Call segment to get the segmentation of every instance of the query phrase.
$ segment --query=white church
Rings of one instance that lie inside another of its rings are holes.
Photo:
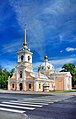
[[[54,67],[50,62],[49,64],[48,57],[49,56],[45,56],[44,59],[43,63],[38,67],[38,72],[34,72],[32,64],[32,57],[33,53],[30,50],[27,45],[26,38],[26,30],[25,28],[24,36],[24,40],[23,47],[17,52],[18,58],[16,69],[16,72],[14,72],[13,76],[8,78],[8,90],[12,90],[25,91],[39,91],[48,92],[54,90],[71,90],[72,88],[72,77],[70,73],[71,72],[56,72]]]

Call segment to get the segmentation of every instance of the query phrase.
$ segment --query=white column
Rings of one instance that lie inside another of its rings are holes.
[[[26,81],[24,79],[23,86],[23,90],[26,91]]]
[[[35,80],[34,83],[34,91],[38,91],[38,85],[39,87],[38,82],[38,81]]]
[[[66,75],[64,79],[64,90],[68,90],[68,76]]]
[[[19,90],[18,78],[18,70],[17,73],[16,82],[17,90]]]
[[[66,90],[66,75],[64,78],[64,90]]]
[[[18,79],[16,83],[17,83],[17,90],[19,90],[19,88]]]
[[[24,79],[23,86],[23,90],[26,91],[26,73],[24,69]]]
[[[54,90],[56,90],[56,76],[54,71],[54,82],[53,87],[54,85]]]
[[[68,83],[69,87],[68,90],[72,90],[72,82],[71,78],[73,77],[69,76],[68,79]]]
[[[8,82],[8,90],[10,90],[10,77],[9,75]]]
[[[43,83],[41,83],[41,91],[43,91]]]
[[[70,90],[72,90],[72,76],[70,76]]]

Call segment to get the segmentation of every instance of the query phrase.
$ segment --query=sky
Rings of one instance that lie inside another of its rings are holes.
[[[0,0],[0,65],[2,65],[2,67],[8,69],[6,70],[10,70],[13,68],[17,65],[17,51],[22,47],[24,38],[24,26],[26,23],[27,41],[28,46],[31,50],[32,53],[33,51],[33,68],[36,70],[39,65],[44,61],[44,56],[46,56],[47,55],[49,59],[49,62],[53,64],[56,70],[59,71],[63,65],[67,63],[71,63],[76,64],[76,0]]]

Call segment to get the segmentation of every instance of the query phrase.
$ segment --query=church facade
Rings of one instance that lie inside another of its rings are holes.
[[[27,45],[26,38],[26,30],[25,28],[24,36],[24,40],[23,47],[17,52],[18,56],[18,60],[16,68],[16,72],[14,72],[13,76],[8,78],[8,90],[12,90],[25,91],[41,91],[48,92],[52,90],[71,90],[72,88],[72,76],[71,76],[70,72],[56,72],[53,65],[50,62],[49,64],[48,57],[46,56],[44,57],[44,61],[38,68],[38,72],[34,72],[33,70],[32,61],[32,57],[33,53],[30,50]]]

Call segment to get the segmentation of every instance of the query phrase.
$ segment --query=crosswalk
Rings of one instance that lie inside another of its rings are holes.
[[[27,100],[29,101],[24,100],[20,100],[14,101],[15,100],[9,101],[4,101],[0,103],[0,111],[4,111],[18,113],[24,113],[28,110],[31,110],[32,111],[36,109],[37,108],[42,108],[44,106],[48,106],[46,105],[52,104],[56,102],[58,102],[58,100],[50,101],[51,100],[42,99],[44,100],[37,99],[33,99],[35,100]]]

